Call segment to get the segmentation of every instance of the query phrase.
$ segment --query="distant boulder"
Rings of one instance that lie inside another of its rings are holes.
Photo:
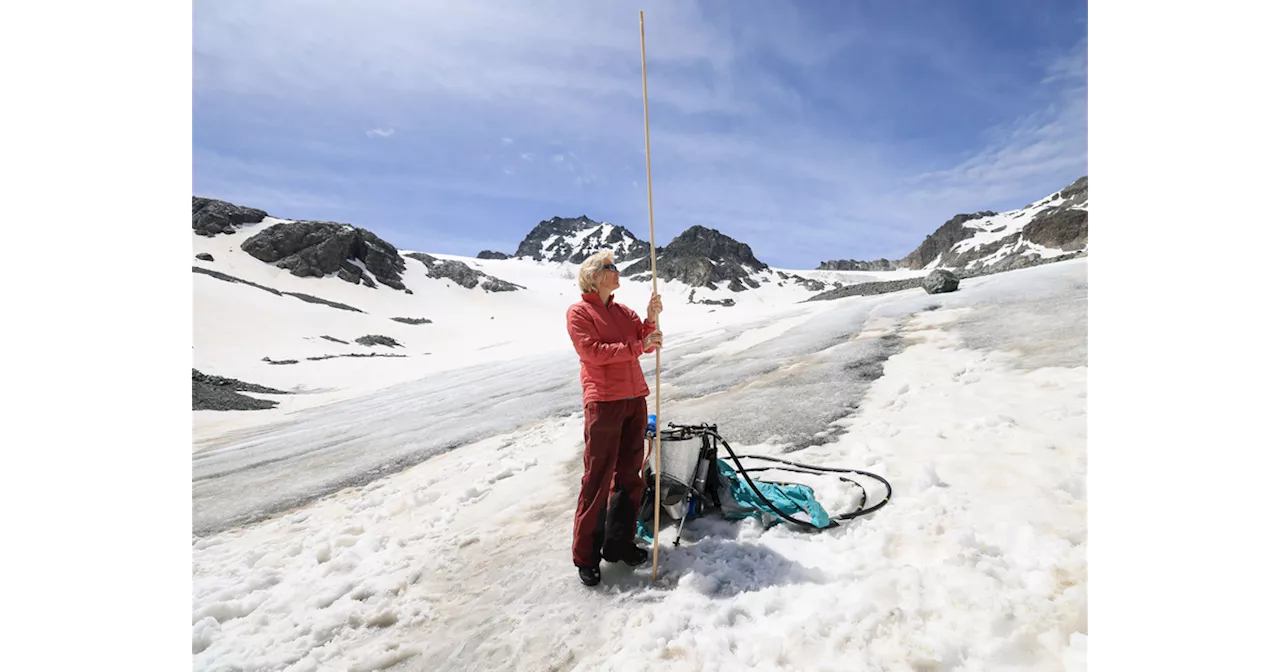
[[[478,254],[477,258],[487,260],[502,260],[511,258],[511,255],[502,252],[489,250],[483,250]]]
[[[196,255],[196,259],[204,261],[210,261],[210,262],[214,261],[214,257],[208,253],[201,253]]]
[[[926,292],[930,294],[944,293],[956,291],[959,286],[959,279],[953,272],[943,269],[936,269],[929,274],[924,280],[922,285]]]

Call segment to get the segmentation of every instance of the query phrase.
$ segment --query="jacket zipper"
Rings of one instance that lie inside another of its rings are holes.
[[[633,365],[627,365],[626,368],[628,372],[628,388],[622,392],[630,398],[634,398],[633,396],[637,387],[634,382],[635,375],[634,371],[638,365],[638,361]],[[610,321],[617,332],[625,336],[625,332],[617,327],[619,315],[613,310],[613,303],[611,300],[609,308]]]

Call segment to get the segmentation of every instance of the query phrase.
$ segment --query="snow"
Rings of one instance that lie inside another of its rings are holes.
[[[195,252],[210,251],[216,262],[193,262],[284,291],[299,291],[360,307],[366,314],[350,313],[195,274],[195,364],[203,371],[306,393],[281,397],[279,409],[233,413],[197,412],[193,440],[193,514],[198,532],[192,543],[192,668],[310,670],[337,669],[826,669],[1083,670],[1087,648],[1087,258],[962,281],[960,291],[937,296],[915,291],[810,303],[804,288],[767,283],[729,308],[685,303],[690,288],[663,282],[662,412],[665,422],[715,422],[736,451],[873,471],[891,481],[895,496],[882,511],[821,534],[708,517],[687,522],[680,547],[671,547],[675,528],[662,528],[659,569],[605,565],[600,587],[581,587],[568,559],[572,517],[581,470],[581,414],[576,361],[564,335],[563,312],[577,297],[575,265],[451,257],[530,290],[491,294],[427,278],[420,262],[408,260],[404,281],[414,294],[357,286],[334,279],[294,278],[237,250],[250,228],[235,235],[196,240]],[[280,367],[259,360],[373,349],[318,339],[323,333],[347,340],[368,333],[387,334],[405,344],[405,358],[332,359]],[[831,513],[852,506],[856,490],[832,478],[781,474],[810,484]],[[642,314],[652,283],[624,282],[618,298]],[[399,325],[391,316],[431,317],[429,325]],[[653,388],[654,357],[642,360]],[[795,272],[828,281],[834,272]],[[865,479],[872,503],[880,486]]]

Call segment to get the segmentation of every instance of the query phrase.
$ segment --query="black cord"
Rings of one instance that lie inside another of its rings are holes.
[[[756,459],[775,462],[822,472],[835,473],[853,473],[868,477],[878,481],[885,486],[886,492],[884,499],[876,505],[868,509],[861,509],[851,513],[841,515],[836,518],[846,520],[871,513],[883,507],[889,500],[892,494],[892,488],[887,480],[876,474],[855,469],[824,467],[794,462],[770,456],[750,455],[743,455],[744,458]],[[864,505],[865,503],[865,487],[864,490]]]
[[[892,489],[888,481],[876,474],[859,470],[816,466],[799,463],[768,456],[748,455],[743,457],[776,462],[810,470],[786,469],[784,470],[821,475],[813,472],[840,473],[854,473],[877,480],[885,486],[886,492],[885,498],[874,506],[866,509],[862,508],[866,501],[866,490],[862,485],[844,477],[838,477],[842,480],[853,483],[861,489],[863,494],[861,504],[853,511],[832,517],[829,525],[822,527],[811,522],[798,520],[777,509],[772,503],[758,488],[747,472],[753,470],[767,470],[767,468],[748,469],[742,465],[738,455],[733,451],[730,445],[713,427],[706,424],[698,425],[680,425],[668,423],[675,431],[670,433],[673,440],[686,440],[696,434],[705,433],[714,437],[723,444],[730,457],[738,468],[736,472],[740,474],[755,493],[772,511],[782,518],[799,526],[819,530],[827,529],[838,526],[835,520],[849,520],[875,512],[887,504],[892,494]]]

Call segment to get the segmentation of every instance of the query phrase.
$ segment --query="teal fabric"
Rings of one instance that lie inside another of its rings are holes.
[[[637,520],[637,527],[636,536],[641,539],[646,543],[652,545],[653,541],[653,535],[650,524],[652,521],[648,516],[641,514]]]
[[[776,509],[798,520],[807,520],[818,527],[828,527],[832,521],[825,510],[816,500],[812,488],[797,484],[784,485],[754,481],[756,486],[768,501],[761,499],[745,480],[725,460],[717,460],[717,468],[721,478],[720,496],[722,513],[726,519],[739,519],[754,517],[761,520],[768,526],[781,520],[767,503],[772,503]],[[651,545],[653,540],[651,516],[641,515],[637,521],[637,536]]]
[[[799,520],[807,520],[818,527],[827,527],[830,523],[829,515],[816,500],[812,488],[798,484],[784,485],[754,481],[755,486],[777,510]],[[717,466],[722,482],[728,484],[727,490],[732,497],[732,504],[724,499],[725,487],[721,488],[722,510],[727,519],[741,519],[747,517],[755,517],[770,525],[780,520],[765,500],[761,499],[746,481],[737,474],[733,467],[723,460],[717,460]]]

